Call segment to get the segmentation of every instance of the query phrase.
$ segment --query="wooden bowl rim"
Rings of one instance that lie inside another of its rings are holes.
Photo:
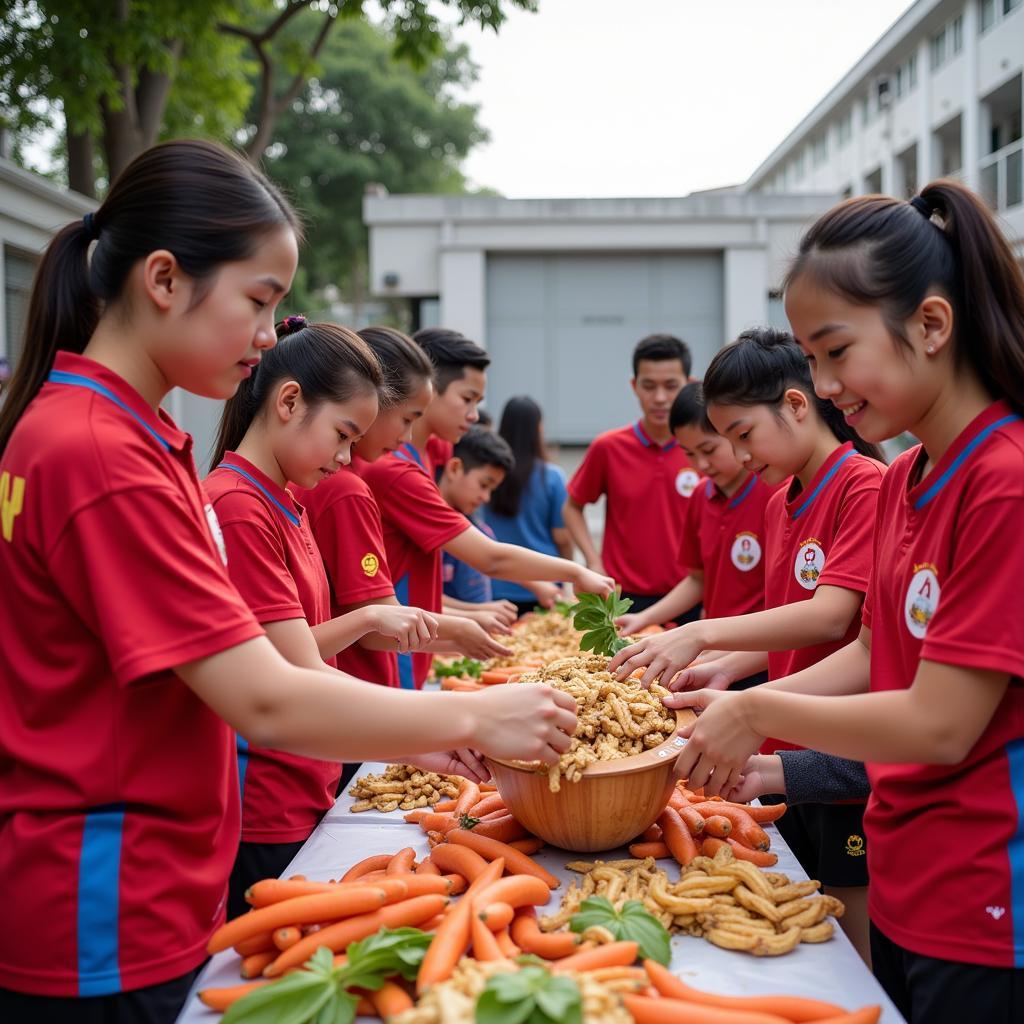
[[[595,763],[587,766],[582,772],[583,778],[604,778],[633,773],[639,770],[651,769],[672,763],[674,759],[667,756],[663,758],[658,757],[658,752],[670,748],[677,753],[682,751],[682,745],[675,743],[676,737],[675,733],[665,741],[653,748],[628,757]],[[525,762],[486,757],[485,761],[491,761],[509,769],[532,775],[541,775],[541,770],[537,767],[530,767],[531,763],[540,766],[540,762]],[[676,730],[695,721],[696,717],[691,709],[676,709]]]

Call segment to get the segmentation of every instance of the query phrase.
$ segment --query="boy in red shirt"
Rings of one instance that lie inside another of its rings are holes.
[[[655,334],[641,340],[634,350],[632,387],[643,413],[637,422],[602,434],[593,441],[569,486],[564,515],[565,525],[592,570],[611,575],[622,586],[622,596],[633,600],[633,612],[641,613],[660,600],[687,574],[687,566],[679,560],[687,506],[700,478],[671,433],[669,418],[673,400],[689,379],[692,360],[687,344],[669,334]],[[600,555],[593,543],[583,516],[583,508],[603,496],[607,497],[605,531]],[[686,615],[686,621],[700,616],[699,604]]]

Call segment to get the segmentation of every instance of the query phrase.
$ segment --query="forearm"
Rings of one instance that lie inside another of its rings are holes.
[[[555,545],[561,557],[567,560],[574,560],[575,550],[573,542],[569,535],[562,538],[555,538]]]
[[[636,628],[643,628],[650,625],[656,625],[668,622],[688,612],[702,600],[704,589],[703,575],[691,573],[682,580],[664,597],[646,610],[638,614],[638,624]]]
[[[311,627],[311,631],[316,641],[321,657],[327,660],[373,631],[372,612],[365,607],[341,615]]]
[[[579,572],[579,564],[547,555],[516,545],[499,543],[495,543],[487,567],[473,566],[487,575],[501,579],[525,583],[538,580],[555,582],[564,580],[573,581]]]
[[[870,679],[870,650],[861,636],[821,661],[797,673],[771,681],[764,685],[770,689],[783,692],[827,696],[843,696],[868,692]]]
[[[719,671],[727,676],[731,684],[765,671],[768,664],[767,654],[763,652],[751,652],[742,651],[727,653],[709,660],[713,663],[715,671]],[[702,665],[708,662],[697,662]]]
[[[586,523],[582,509],[569,502],[563,509],[563,519],[572,541],[580,550],[585,560],[588,565],[595,565],[600,563],[600,559]]]
[[[464,601],[444,594],[442,601],[444,608],[459,611],[471,611],[480,610],[471,602]]]

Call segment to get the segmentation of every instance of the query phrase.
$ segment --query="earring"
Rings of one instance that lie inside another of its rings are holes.
[[[927,346],[926,351],[929,354],[934,354],[935,349],[934,345],[931,345]]]

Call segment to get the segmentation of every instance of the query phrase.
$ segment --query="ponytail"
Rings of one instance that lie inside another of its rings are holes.
[[[703,381],[704,408],[711,405],[768,406],[778,415],[787,390],[794,387],[804,393],[833,435],[842,443],[851,442],[858,453],[884,462],[884,456],[877,446],[866,441],[848,424],[839,409],[829,400],[820,398],[815,392],[808,364],[800,348],[789,333],[768,326],[743,331],[736,341],[719,351],[711,362]],[[712,432],[716,430],[707,418],[705,410],[704,426]]]
[[[939,290],[948,299],[953,311],[953,349],[956,368],[971,370],[993,398],[1004,398],[1019,412],[1024,414],[1024,276],[995,220],[981,199],[957,181],[941,180],[927,186],[909,202],[885,196],[862,196],[845,201],[823,215],[802,237],[797,256],[786,277],[786,287],[805,275],[817,286],[840,295],[855,304],[878,307],[896,344],[909,345],[904,325],[931,290]]]
[[[276,325],[278,344],[266,352],[252,374],[225,404],[211,463],[214,467],[223,459],[225,452],[236,449],[257,416],[280,383],[293,380],[299,385],[304,403],[310,411],[324,402],[342,403],[368,391],[380,391],[384,385],[384,377],[378,358],[358,335],[346,328],[328,323],[309,323],[303,316],[289,316]]]
[[[138,156],[114,182],[99,210],[63,228],[49,244],[38,268],[31,293],[22,356],[14,372],[0,414],[0,451],[2,455],[16,424],[50,373],[58,350],[83,353],[103,311],[121,297],[132,267],[156,249],[171,251],[184,272],[196,282],[208,282],[223,264],[249,259],[265,236],[282,227],[301,235],[297,216],[275,186],[251,165],[216,143],[196,140],[175,140],[151,148]]]

